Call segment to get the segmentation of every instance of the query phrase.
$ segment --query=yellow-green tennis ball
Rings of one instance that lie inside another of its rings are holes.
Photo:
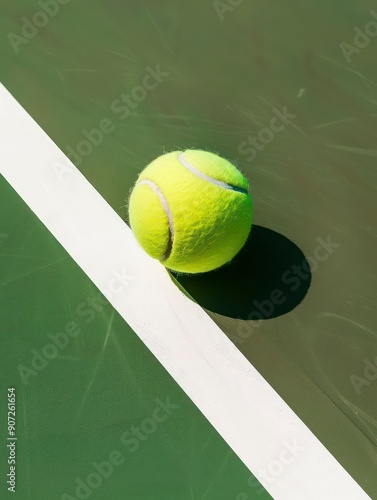
[[[216,269],[231,260],[245,244],[251,228],[252,220],[252,202],[248,190],[248,182],[238,169],[228,161],[212,153],[199,150],[174,151],[161,156],[147,166],[141,173],[131,194],[129,202],[129,218],[131,227],[139,243],[150,256],[158,260],[169,269],[184,273],[199,273]]]

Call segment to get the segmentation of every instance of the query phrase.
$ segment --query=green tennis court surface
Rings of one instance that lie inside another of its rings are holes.
[[[3,242],[1,253],[2,276],[1,283],[1,331],[3,335],[2,364],[2,398],[4,402],[7,387],[15,386],[17,403],[17,498],[61,499],[64,493],[76,498],[86,498],[91,489],[94,498],[212,498],[233,498],[250,483],[257,492],[261,487],[250,473],[122,319],[6,182],[1,179],[2,202],[12,217],[1,216],[1,228],[8,236]],[[110,467],[103,466],[102,481],[95,477],[89,478],[89,488],[82,485],[111,455],[115,462],[112,474]],[[2,498],[7,494],[5,480],[1,484]],[[3,406],[3,437],[5,433],[5,410]],[[271,498],[262,488],[261,498]],[[3,459],[2,470],[7,468]]]
[[[204,308],[219,327],[371,499],[377,497],[376,456],[377,388],[376,305],[376,170],[377,38],[373,36],[374,4],[366,1],[279,2],[162,2],[83,1],[54,4],[43,27],[42,2],[6,2],[2,4],[1,81],[114,210],[126,221],[126,198],[140,170],[157,155],[173,149],[200,148],[212,150],[236,163],[251,181],[256,228],[246,249],[230,267],[202,276],[175,276],[179,285]],[[0,292],[2,469],[1,497],[42,500],[55,498],[241,500],[271,498],[267,491],[296,474],[306,452],[293,440],[276,443],[275,454],[252,472],[180,386],[96,286],[4,177],[0,177]],[[10,387],[16,388],[17,493],[7,491],[8,458],[7,395]],[[64,220],[64,205],[57,206],[51,196],[51,217]],[[85,206],[85,197],[72,187],[72,200]],[[301,497],[274,495],[278,498],[318,498],[303,490]],[[64,179],[64,165],[54,169]],[[241,426],[235,411],[233,427]],[[224,365],[224,384],[229,369]],[[256,425],[251,411],[250,426]]]

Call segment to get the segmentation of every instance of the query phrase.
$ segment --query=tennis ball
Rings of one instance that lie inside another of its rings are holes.
[[[252,225],[252,202],[248,190],[248,183],[244,176],[228,161],[210,152],[199,150],[188,150],[171,152],[158,157],[142,171],[132,191],[129,201],[129,219],[131,227],[139,243],[150,256],[158,260],[169,269],[183,273],[201,273],[215,269],[230,261],[245,244]]]

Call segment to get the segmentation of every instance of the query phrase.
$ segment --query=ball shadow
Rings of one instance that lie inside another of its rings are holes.
[[[217,270],[206,273],[193,275],[183,275],[174,272],[170,272],[183,288],[203,307],[213,312],[234,318],[249,320],[276,318],[292,310],[303,300],[310,286],[311,280],[311,274],[309,264],[300,248],[284,236],[272,230],[259,226],[254,226],[245,246],[237,256],[227,265]]]

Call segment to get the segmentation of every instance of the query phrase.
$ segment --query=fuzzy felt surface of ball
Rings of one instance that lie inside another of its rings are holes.
[[[247,180],[237,168],[224,158],[210,152],[199,150],[187,150],[167,153],[154,160],[141,172],[129,198],[129,221],[136,238],[144,250],[152,257],[159,260],[166,268],[182,273],[200,273],[210,271],[222,266],[234,258],[244,245],[249,235],[252,223],[252,203]]]

